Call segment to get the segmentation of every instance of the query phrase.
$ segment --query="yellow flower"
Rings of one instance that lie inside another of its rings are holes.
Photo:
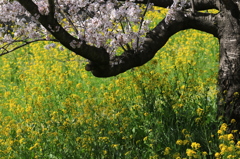
[[[171,148],[170,147],[166,147],[164,151],[164,155],[168,155],[170,152]]]
[[[202,155],[205,156],[208,154],[205,150],[203,153],[202,151]]]
[[[185,85],[182,85],[180,89],[185,89]]]
[[[143,141],[147,141],[148,137],[149,136],[147,136],[143,138]]]
[[[227,159],[235,159],[237,157],[233,155],[229,155],[228,154]]]
[[[136,143],[137,144],[141,142],[141,140],[137,140]]]
[[[188,149],[186,151],[187,156],[192,157],[197,154],[196,153],[194,150]]]
[[[234,148],[233,146],[229,146],[227,149],[228,152],[233,152]]]
[[[240,146],[240,141],[238,141],[236,145],[239,146]]]
[[[182,132],[184,134],[188,132],[186,129],[183,129]]]
[[[116,149],[118,149],[119,145],[120,144],[113,144],[112,147]]]
[[[219,147],[221,149],[227,146],[223,144],[220,144]]]
[[[106,155],[107,153],[107,151],[105,150],[103,150],[103,154]]]
[[[82,84],[80,83],[79,82],[76,86],[76,88],[79,88],[77,89],[81,88]]]
[[[190,134],[186,134],[185,137],[186,138],[190,138],[192,136]]]
[[[177,140],[176,143],[178,145],[182,145],[183,143],[183,141],[181,140]]]
[[[223,146],[221,149],[220,155],[221,153],[222,155],[229,150],[226,150],[229,148],[227,146]]]
[[[20,144],[23,144],[24,142],[24,138],[21,138],[19,141]]]
[[[15,132],[19,135],[23,132],[21,131],[23,130],[19,129]]]
[[[78,142],[82,139],[79,137],[78,137],[76,138],[76,142]]]
[[[35,148],[40,144],[36,143],[31,147],[28,149],[31,150]]]
[[[220,135],[219,138],[221,140],[228,140],[228,135]]]
[[[127,155],[131,153],[131,151],[129,151],[124,154]]]
[[[219,134],[223,134],[223,131],[222,130],[218,130],[217,133]]]
[[[201,116],[204,112],[202,108],[197,108],[197,111],[196,109],[198,116]]]
[[[148,116],[149,114],[145,112],[144,115],[144,116]]]
[[[231,123],[236,123],[236,120],[235,119],[231,119]]]
[[[231,133],[237,133],[239,131],[237,130],[232,130]]]
[[[190,141],[188,140],[183,140],[183,145],[186,145],[190,143]]]
[[[228,134],[228,140],[233,140],[234,138],[233,134]]]
[[[110,140],[109,139],[108,137],[99,137],[99,140],[106,141]]]
[[[233,92],[235,93],[232,95],[237,96],[239,95],[239,92]]]
[[[4,97],[6,97],[6,99],[9,95],[10,97],[11,92],[8,91],[4,93]]]
[[[216,158],[220,158],[221,156],[219,152],[216,152],[215,155]]]
[[[153,155],[155,156],[150,156],[149,159],[159,159],[159,155]]]
[[[197,117],[199,118],[195,118],[195,122],[198,123],[201,121],[201,118]]]
[[[192,148],[196,150],[200,148],[201,146],[199,143],[193,142],[191,145]]]
[[[227,130],[227,124],[225,123],[223,123],[220,128],[220,130],[225,131]]]
[[[173,158],[178,159],[180,159],[180,153],[174,153],[173,156]]]

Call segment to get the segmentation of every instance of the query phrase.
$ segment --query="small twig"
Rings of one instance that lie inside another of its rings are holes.
[[[147,4],[145,9],[140,23],[139,30],[138,32],[140,32],[141,29],[144,21],[144,18],[147,12],[150,2],[150,0],[148,0]],[[139,41],[139,37],[137,37],[137,49],[138,51]]]
[[[20,40],[14,41],[5,45],[4,46],[0,48],[0,50],[4,50],[1,54],[0,52],[0,56],[2,56],[12,52],[20,48],[32,43],[42,41],[49,41],[58,42],[58,40],[54,39],[46,40],[48,39],[35,39],[37,40],[28,41]],[[14,49],[8,50],[6,48],[15,43],[16,43],[19,42],[21,42],[25,43],[18,46],[13,48]]]
[[[73,28],[77,35],[79,35],[79,33],[75,25],[74,25],[73,21],[70,19],[70,16],[69,13],[66,11],[65,10],[59,9],[59,12],[62,12],[64,16],[64,14],[68,21]],[[58,1],[57,4],[59,6]],[[50,1],[50,0],[49,0]],[[60,8],[60,7],[59,8]]]

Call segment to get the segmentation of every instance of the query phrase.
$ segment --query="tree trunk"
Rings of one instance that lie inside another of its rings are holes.
[[[224,118],[224,122],[229,123],[229,131],[237,129],[240,130],[240,28],[239,17],[232,12],[226,9],[224,12],[219,14],[219,16],[222,16],[218,26],[219,26],[218,31],[220,47],[220,60],[218,84],[219,84],[218,109],[218,117]],[[238,122],[234,123],[232,119],[234,119]]]

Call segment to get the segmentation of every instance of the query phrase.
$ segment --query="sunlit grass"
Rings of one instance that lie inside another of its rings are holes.
[[[218,42],[213,36],[193,30],[188,30],[176,34],[157,54],[155,58],[145,65],[128,71],[118,76],[104,79],[97,78],[84,70],[85,60],[66,50],[62,51],[58,47],[47,50],[43,49],[43,43],[37,43],[0,58],[1,73],[0,84],[0,158],[7,158],[120,158],[125,158],[129,159],[140,158],[238,158],[240,153],[240,144],[234,144],[233,135],[226,133],[226,125],[216,119],[216,82],[218,67]]]

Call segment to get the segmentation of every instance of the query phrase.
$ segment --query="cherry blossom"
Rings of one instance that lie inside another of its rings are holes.
[[[54,13],[54,17],[68,33],[77,38],[86,42],[87,44],[98,47],[102,47],[109,51],[109,53],[113,53],[118,47],[125,47],[128,43],[131,47],[135,48],[138,40],[138,45],[139,45],[143,36],[149,29],[148,27],[149,21],[142,20],[145,8],[142,8],[132,0],[130,1],[120,2],[116,0],[111,0],[107,1],[101,0],[55,0]],[[0,34],[4,37],[0,39],[0,43],[4,46],[6,42],[10,43],[14,43],[14,41],[25,40],[23,41],[29,40],[40,39],[51,40],[55,37],[48,36],[52,33],[57,32],[61,29],[58,27],[46,26],[49,28],[45,28],[39,24],[38,20],[42,16],[50,14],[48,0],[32,0],[37,5],[39,13],[32,15],[16,1],[10,2],[6,0],[0,0],[0,7],[1,11],[0,16],[1,22]],[[74,48],[78,48],[82,44],[72,41],[70,45]],[[134,30],[131,28],[135,25],[141,25],[141,27],[138,26],[139,30]]]

